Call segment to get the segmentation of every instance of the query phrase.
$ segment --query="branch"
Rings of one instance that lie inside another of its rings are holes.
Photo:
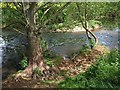
[[[95,44],[97,45],[98,44],[98,40],[95,34],[89,30],[85,27],[82,27],[93,36],[95,40]],[[90,39],[90,36],[88,36],[88,39]]]
[[[25,26],[25,24],[21,22],[16,21],[14,22],[13,22],[4,27],[1,28],[4,29],[5,29],[11,26],[12,25],[16,24],[17,23],[22,24],[20,25]]]
[[[52,14],[52,18],[51,16],[44,24],[45,26],[46,24],[47,23],[54,18],[59,14],[60,14],[61,11],[65,9],[65,7],[67,7],[70,3],[71,2],[67,2],[64,6],[57,11],[53,16]]]
[[[13,28],[13,30],[23,35],[27,35],[26,34],[15,28]]]
[[[85,19],[85,23],[84,30],[86,28],[87,29],[87,5],[85,1],[85,14],[84,12]],[[91,38],[88,31],[86,30],[86,32],[88,39],[92,39]]]
[[[37,9],[34,13],[34,14],[38,12],[42,7],[46,6],[49,2],[45,3],[44,5],[42,5],[39,7]]]
[[[83,27],[84,25],[83,21],[80,15],[80,8],[77,2],[76,4],[78,9],[79,15],[78,15],[81,23],[82,25]]]
[[[63,7],[58,10],[57,11],[53,16],[52,14],[52,18],[51,16],[48,20],[43,23],[43,28],[44,26],[45,24],[46,26],[46,22],[47,23],[57,16],[59,14],[60,14],[61,11],[65,9],[65,7],[67,7],[70,3],[71,2],[67,2]],[[38,26],[40,26],[38,29],[38,31],[41,27],[41,25]]]
[[[95,40],[95,44],[97,45],[98,44],[98,40],[94,33],[93,33],[89,30],[87,29],[86,24],[85,26],[80,16],[79,14],[79,18],[81,22],[83,27],[86,31],[87,36],[89,40],[91,37],[90,38],[89,33],[92,35]],[[80,15],[80,8],[78,4],[79,3],[75,3],[77,4],[77,7]],[[85,13],[86,15],[86,11],[85,9]]]
[[[85,1],[85,26],[87,29],[87,5]]]
[[[45,11],[41,17],[40,22],[42,20],[44,16],[52,7],[49,8]]]

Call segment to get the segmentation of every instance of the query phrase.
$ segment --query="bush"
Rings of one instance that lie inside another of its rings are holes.
[[[78,75],[73,78],[72,76],[72,78],[68,78],[64,81],[60,83],[58,87],[63,88],[120,88],[120,70],[119,72],[120,64],[120,52],[116,50],[112,50],[111,52],[106,55],[101,56],[97,61],[97,62],[90,67],[85,73],[82,73]]]

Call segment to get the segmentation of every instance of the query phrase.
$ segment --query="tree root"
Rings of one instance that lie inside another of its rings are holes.
[[[26,80],[30,80],[32,75],[32,67],[27,67],[27,68],[19,73],[15,76],[15,79],[17,82],[19,78],[25,79]]]
[[[17,81],[21,78],[25,80],[28,80],[41,78],[42,80],[46,80],[50,78],[56,78],[54,76],[59,73],[58,70],[52,68],[46,69],[45,67],[45,69],[41,71],[41,75],[39,75],[35,73],[34,72],[32,67],[27,67],[27,68],[16,75],[15,74],[15,79],[14,77],[15,81]]]

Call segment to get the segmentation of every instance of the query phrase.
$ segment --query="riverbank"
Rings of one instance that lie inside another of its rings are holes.
[[[2,86],[3,84],[3,88],[55,88],[58,84],[59,83],[64,80],[68,77],[72,77],[78,75],[80,73],[82,73],[89,69],[90,66],[96,62],[97,58],[98,58],[102,55],[109,52],[109,50],[104,46],[98,46],[96,47],[92,50],[87,50],[86,53],[83,53],[76,57],[74,61],[70,60],[69,61],[61,60],[59,61],[61,61],[55,68],[54,66],[54,70],[56,70],[55,74],[53,75],[48,76],[46,77],[40,77],[40,78],[36,80],[30,79],[31,80],[26,80],[22,79],[22,78],[16,81],[15,81],[14,77],[15,73],[14,75],[10,75],[7,79],[3,81]],[[47,80],[43,80],[43,78],[44,78]]]
[[[51,31],[53,32],[85,32],[86,30],[80,25],[76,26],[75,26],[70,29],[66,28],[62,29],[57,29]],[[88,28],[88,30],[93,31],[94,31],[98,30],[102,28],[102,26],[98,24],[94,24],[94,25]]]
[[[2,61],[3,63],[2,62],[3,69],[2,67],[3,73],[3,78],[6,78],[9,74],[13,73],[13,70],[18,68],[19,66],[19,62],[24,58],[20,55],[23,55],[23,53],[27,52],[25,47],[22,46],[26,45],[27,40],[26,40],[24,35],[18,34],[20,33],[15,32],[8,30],[10,31],[3,31],[3,35],[7,38],[2,38],[6,41],[3,42],[7,42],[6,45],[5,50],[3,50],[4,56]],[[42,36],[45,41],[46,41],[50,48],[50,51],[62,57],[67,56],[69,56],[70,53],[78,51],[81,47],[83,45],[85,45],[86,33],[84,32],[81,32],[77,33],[44,33],[44,35]],[[120,31],[120,30],[115,28],[116,29],[110,30],[99,30],[94,32],[97,37],[98,37],[100,46],[101,45],[104,45],[110,49],[118,48],[119,42],[118,35],[118,31]],[[18,53],[15,52],[18,51]],[[12,64],[15,63],[17,64]],[[21,46],[23,47],[20,47]]]
[[[111,50],[110,52],[104,55],[103,55],[99,58],[97,60],[86,72],[82,73],[79,74],[74,77],[70,77],[66,78],[63,82],[59,83],[58,87],[61,88],[101,88],[99,89],[106,88],[119,89],[120,87],[120,70],[119,72],[120,64],[119,60],[120,58],[120,52],[117,50]]]

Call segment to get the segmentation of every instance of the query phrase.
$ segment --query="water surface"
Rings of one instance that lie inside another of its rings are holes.
[[[0,64],[4,65],[3,66],[3,77],[7,77],[8,74],[11,73],[11,69],[12,70],[19,67],[19,62],[25,55],[26,52],[27,54],[26,44],[27,46],[27,39],[25,35],[22,35],[14,31],[8,30],[10,31],[3,31],[2,36],[0,36],[0,42],[3,42],[1,43],[0,44]],[[44,40],[48,43],[49,50],[62,57],[65,57],[69,55],[69,53],[71,53],[78,50],[84,46],[86,44],[88,44],[88,39],[87,41],[86,33],[84,32],[76,32],[72,33],[68,32],[70,33],[43,33],[42,36]],[[106,46],[110,49],[118,49],[118,43],[120,46],[120,39],[118,38],[118,34],[120,31],[120,29],[116,28],[112,29],[114,30],[104,30],[104,29],[92,32],[97,36],[99,40],[99,44],[101,45],[105,45]]]

